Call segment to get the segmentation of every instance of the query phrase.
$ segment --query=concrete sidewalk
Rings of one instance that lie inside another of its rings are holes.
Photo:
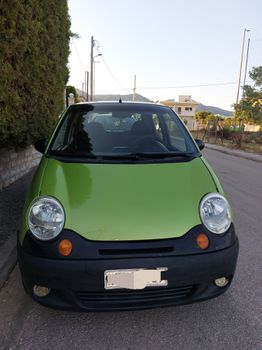
[[[27,190],[31,182],[35,169],[25,175],[17,181],[11,185],[5,188],[0,191],[0,287],[2,286],[7,278],[9,273],[15,265],[16,261],[16,233],[19,226],[19,222],[21,217],[25,198]]]
[[[251,160],[262,163],[262,155],[260,154],[255,153],[251,153],[240,150],[228,148],[222,146],[211,144],[206,144],[206,148],[209,149],[214,150],[227,154]]]

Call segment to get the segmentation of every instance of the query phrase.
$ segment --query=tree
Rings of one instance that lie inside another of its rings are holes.
[[[197,111],[195,115],[196,122],[197,121],[202,123],[200,124],[207,124],[214,116],[213,114],[208,111]]]
[[[195,119],[197,122],[197,138],[198,136],[198,131],[201,129],[205,129],[204,136],[203,134],[203,139],[205,138],[206,134],[206,132],[208,132],[208,136],[209,138],[210,121],[213,119],[214,115],[208,111],[197,111],[195,115]]]
[[[199,120],[206,121],[212,117],[210,116],[214,115],[208,111],[197,111],[195,115],[196,120]]]
[[[260,67],[253,67],[251,72],[249,72],[249,74],[250,78],[254,81],[255,85],[255,86],[260,87],[260,91],[261,90],[262,82],[262,66],[258,66]]]
[[[249,74],[250,78],[254,81],[253,86],[245,85],[243,91],[244,89],[243,97],[238,104],[234,104],[235,110],[235,119],[239,121],[239,123],[244,122],[251,122],[262,126],[262,66],[257,67],[253,67]]]
[[[0,0],[0,65],[1,69],[0,78],[0,146],[12,147],[29,145],[38,138],[47,137],[54,127],[57,117],[63,109],[63,95],[68,76],[68,70],[67,65],[69,53],[70,27],[70,19],[68,13],[67,0],[47,0],[43,1],[33,0]]]

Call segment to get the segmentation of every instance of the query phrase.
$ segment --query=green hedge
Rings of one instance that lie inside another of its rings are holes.
[[[67,0],[0,0],[0,133],[0,147],[19,147],[28,145],[40,138],[48,136],[53,128],[57,118],[63,107],[63,95],[68,76],[68,70],[67,65],[69,53],[70,29],[70,19],[68,13]]]

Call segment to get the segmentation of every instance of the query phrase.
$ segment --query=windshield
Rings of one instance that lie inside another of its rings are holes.
[[[169,156],[194,154],[199,153],[197,149],[183,124],[171,109],[158,105],[145,105],[120,103],[118,104],[90,104],[72,106],[65,115],[58,129],[49,149],[49,154],[64,154],[70,156],[82,156],[87,155],[94,156],[122,156],[143,155],[147,156],[151,155],[155,157],[158,156],[169,155]]]

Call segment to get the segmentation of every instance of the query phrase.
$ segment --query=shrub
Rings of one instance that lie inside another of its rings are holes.
[[[218,130],[217,134],[219,136],[217,137],[223,138],[229,140],[231,139],[234,132],[230,127],[223,127],[222,130]]]
[[[244,135],[244,139],[243,141],[247,143],[260,144],[262,144],[262,132],[245,132]]]

